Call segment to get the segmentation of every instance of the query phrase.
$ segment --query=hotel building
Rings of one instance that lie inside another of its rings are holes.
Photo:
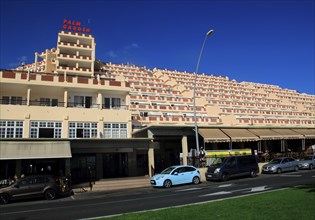
[[[155,68],[151,70],[143,66],[103,63],[95,59],[95,38],[90,34],[63,30],[58,33],[57,47],[40,53],[35,53],[35,62],[12,70],[0,70],[0,179],[16,175],[38,173],[67,174],[71,172],[72,178],[77,181],[84,180],[90,167],[96,179],[130,176],[152,175],[155,171],[159,171],[167,166],[180,163],[189,164],[196,148],[194,125],[194,102],[193,93],[195,76],[197,77],[196,102],[196,112],[200,144],[210,151],[215,150],[250,149],[259,155],[267,150],[275,154],[290,154],[298,155],[309,151],[315,143],[315,95],[302,94],[294,90],[283,89],[278,86],[247,82],[238,82],[227,77],[203,74],[196,75],[188,72]]]

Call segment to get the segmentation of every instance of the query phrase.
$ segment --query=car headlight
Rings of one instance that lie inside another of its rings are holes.
[[[216,168],[214,171],[214,173],[219,173],[220,172],[220,168]]]
[[[159,180],[164,178],[164,176],[160,176],[155,180]]]

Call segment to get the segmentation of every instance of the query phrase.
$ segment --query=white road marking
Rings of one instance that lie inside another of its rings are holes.
[[[175,192],[189,191],[195,190],[199,190],[203,188],[188,188],[186,189],[178,190]]]
[[[222,191],[213,193],[202,195],[200,197],[210,196],[221,195],[231,194],[232,192],[225,191]]]
[[[283,174],[279,176],[283,177],[300,177],[303,175],[293,174]]]
[[[252,188],[250,192],[259,192],[264,191],[270,189],[265,187],[267,186],[258,186],[260,187],[256,187]]]
[[[218,188],[223,188],[232,186],[234,184],[225,184],[223,185],[219,185]]]

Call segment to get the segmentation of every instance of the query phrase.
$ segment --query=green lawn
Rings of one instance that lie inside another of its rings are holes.
[[[104,219],[123,220],[166,220],[170,219],[175,220],[202,220],[216,219],[237,220],[253,220],[257,219],[276,220],[315,220],[315,184],[306,186],[270,192],[243,197],[231,199],[181,207],[165,209],[156,211],[151,211],[136,213],[131,213]]]

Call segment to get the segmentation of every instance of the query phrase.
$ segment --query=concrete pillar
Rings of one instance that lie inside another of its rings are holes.
[[[184,135],[181,140],[182,146],[182,153],[183,161],[183,165],[187,165],[188,163],[187,159],[188,155],[188,146],[187,137],[188,136]]]
[[[29,87],[27,90],[27,106],[30,106],[31,93],[31,89]]]
[[[151,142],[148,150],[148,165],[149,175],[151,178],[154,174],[155,167],[154,156],[154,147],[153,142]]]
[[[64,93],[64,107],[66,108],[68,105],[68,90],[65,90]]]
[[[305,151],[305,147],[306,143],[305,145],[305,139],[302,139],[302,151]]]
[[[98,103],[99,109],[102,109],[102,105],[103,101],[102,98],[103,100],[102,95],[102,93],[100,92],[98,92],[97,105]]]

